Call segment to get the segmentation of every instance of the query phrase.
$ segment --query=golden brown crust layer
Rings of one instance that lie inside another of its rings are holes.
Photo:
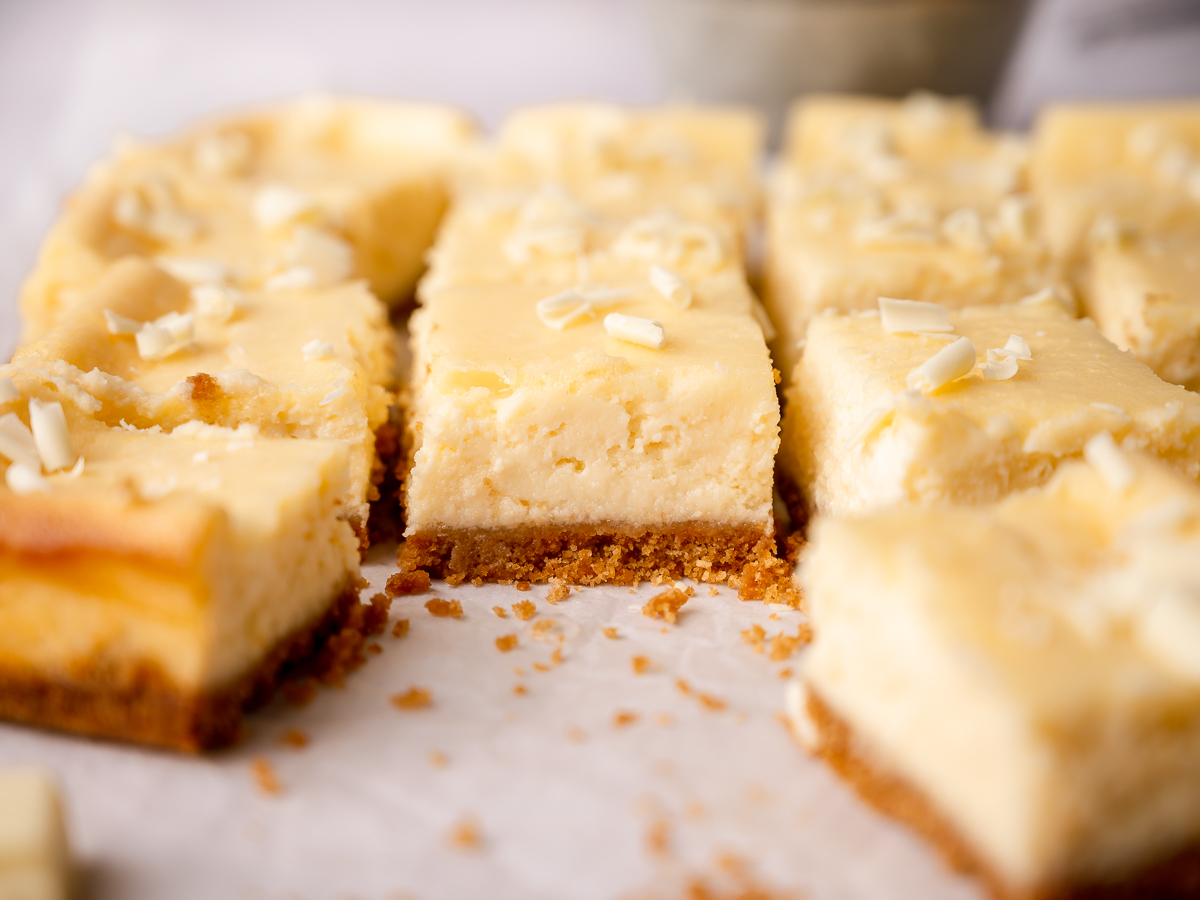
[[[1200,842],[1188,847],[1165,860],[1132,874],[1120,882],[1048,886],[1031,889],[1015,889],[1003,881],[920,791],[901,777],[878,767],[860,750],[851,727],[810,690],[807,710],[820,736],[815,753],[832,766],[865,800],[881,811],[907,824],[931,842],[953,869],[981,879],[995,900],[1181,900],[1200,897]]]
[[[0,670],[0,718],[38,726],[194,752],[232,744],[240,734],[242,712],[265,704],[287,673],[315,655],[352,620],[359,604],[356,587],[347,585],[334,596],[325,612],[280,641],[254,669],[223,690],[195,695],[179,690],[156,665],[147,663],[119,672],[99,665],[76,671],[71,682],[51,681],[33,671]]]
[[[683,525],[673,527],[632,529],[607,526],[531,527],[480,530],[454,529],[419,533],[408,538],[398,552],[402,570],[423,569],[449,581],[480,579],[496,582],[542,582],[554,579],[589,586],[602,583],[635,584],[643,580],[659,581],[687,577],[706,582],[740,582],[745,572],[775,572],[780,562],[774,555],[774,539],[763,527]]]

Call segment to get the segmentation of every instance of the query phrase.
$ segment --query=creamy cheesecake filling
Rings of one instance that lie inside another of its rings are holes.
[[[923,795],[1009,888],[1020,890],[1117,881],[1200,840],[1200,778],[1193,763],[1200,748],[1200,698],[1194,656],[1200,640],[1200,611],[1191,592],[1199,585],[1196,518],[1200,513],[1200,491],[1149,461],[1131,460],[1134,486],[1118,491],[1108,474],[1072,463],[1049,486],[980,510],[895,510],[856,520],[819,519],[798,575],[818,634],[803,677],[815,696],[849,726],[862,756],[882,772],[898,775]]]

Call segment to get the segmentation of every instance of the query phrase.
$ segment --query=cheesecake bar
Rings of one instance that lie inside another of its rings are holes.
[[[95,165],[46,238],[38,264],[20,294],[27,341],[42,335],[113,262],[124,256],[182,258],[182,272],[231,288],[320,287],[363,278],[378,297],[393,305],[411,295],[447,200],[451,166],[470,141],[473,126],[461,113],[444,107],[312,95],[265,111],[226,118],[199,126],[178,139],[152,144],[123,143],[112,158]]]
[[[71,874],[67,836],[57,789],[49,776],[38,769],[11,769],[0,773],[0,896],[9,900],[67,900],[71,895]]]
[[[1191,227],[1177,227],[1154,236],[1115,236],[1091,243],[1080,289],[1089,315],[1106,338],[1150,367],[1163,379],[1195,390],[1200,387],[1200,213]]]
[[[1025,190],[1025,146],[1017,138],[983,131],[970,104],[922,95],[903,101],[818,96],[800,101],[790,114],[788,145],[768,191],[765,303],[779,335],[771,344],[776,364],[788,379],[800,355],[809,319],[826,309],[846,312],[874,307],[879,296],[900,297],[956,307],[1010,303],[1048,287],[1063,288],[1058,268],[1038,234],[1037,210]]]
[[[1014,490],[1043,484],[1062,461],[1079,456],[1090,437],[1107,430],[1123,445],[1161,457],[1189,478],[1200,476],[1200,396],[1162,381],[1151,370],[1108,342],[1089,320],[1076,320],[1049,294],[1029,304],[946,310],[933,304],[881,300],[881,310],[846,316],[822,315],[811,320],[806,348],[788,390],[780,466],[783,478],[799,488],[811,513],[843,515],[895,503],[935,504],[988,502]]]
[[[1043,214],[1045,236],[1055,253],[1076,263],[1085,255],[1092,232],[1131,231],[1155,232],[1170,227],[1181,218],[1195,220],[1200,212],[1200,102],[1164,102],[1119,105],[1065,104],[1047,106],[1036,122],[1030,166],[1031,182]]]
[[[341,515],[365,536],[375,455],[375,431],[387,421],[393,369],[392,340],[385,307],[357,280],[327,287],[226,290],[210,285],[188,285],[149,260],[128,256],[108,267],[65,315],[37,341],[19,350],[13,362],[49,370],[88,393],[101,406],[97,415],[110,424],[122,422],[140,429],[159,427],[168,431],[196,420],[219,426],[255,426],[263,437],[317,438],[341,441],[349,451],[347,491],[340,501]]]
[[[411,321],[414,360],[410,420],[414,450],[407,486],[402,564],[423,566],[448,578],[536,581],[556,577],[584,584],[685,576],[713,582],[740,577],[749,565],[773,565],[772,470],[778,442],[778,406],[767,348],[751,312],[752,296],[736,266],[686,284],[687,298],[669,299],[641,269],[589,291],[519,283],[422,289],[422,304]]]
[[[956,867],[982,876],[996,898],[1191,897],[1200,885],[1200,574],[1200,488],[1150,456],[1124,452],[1103,432],[1085,446],[1085,461],[1065,463],[1048,484],[985,507],[894,508],[855,518],[819,518],[797,575],[814,625],[815,642],[787,699],[795,733],[871,802],[926,834]]]
[[[310,653],[358,607],[358,540],[337,512],[347,489],[348,451],[338,440],[266,440],[254,425],[230,429],[197,421],[166,431],[101,422],[99,401],[49,369],[1,366],[0,446],[5,487],[0,488],[0,717],[47,727],[192,751],[228,744],[238,736],[242,709],[264,699],[289,663]]]

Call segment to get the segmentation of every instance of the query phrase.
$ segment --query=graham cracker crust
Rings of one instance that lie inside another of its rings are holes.
[[[314,656],[354,618],[359,603],[357,586],[349,583],[334,596],[325,612],[279,641],[255,668],[219,691],[197,694],[184,693],[155,664],[143,663],[120,673],[98,666],[78,672],[72,682],[52,681],[28,671],[0,671],[0,718],[41,727],[192,752],[218,748],[234,743],[242,731],[242,713],[265,704],[288,673]]]
[[[1051,885],[1028,889],[1015,889],[1001,878],[919,790],[898,775],[882,770],[861,750],[851,727],[809,689],[806,709],[819,735],[815,753],[823,759],[869,803],[882,812],[908,825],[932,843],[952,869],[981,880],[995,900],[1182,900],[1200,897],[1200,843],[1195,843],[1167,858],[1130,874],[1121,881],[1104,883]]]
[[[398,550],[398,561],[402,571],[422,569],[453,583],[474,579],[493,582],[543,582],[553,579],[580,585],[614,584],[634,585],[646,579],[656,583],[688,577],[701,582],[727,582],[739,588],[743,599],[762,599],[794,595],[787,563],[775,554],[775,537],[761,526],[716,526],[694,525],[637,529],[582,525],[564,527],[548,526],[501,529],[450,529],[412,534]]]

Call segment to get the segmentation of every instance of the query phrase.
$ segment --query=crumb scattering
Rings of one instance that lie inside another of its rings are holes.
[[[567,739],[577,743],[583,742],[586,738],[585,732],[581,729],[575,726],[571,726],[567,728],[566,733]]]
[[[625,727],[634,723],[639,720],[639,716],[636,712],[628,711],[618,711],[614,716],[613,721],[614,727],[620,728]]]
[[[500,636],[495,639],[495,645],[500,652],[508,652],[514,649],[518,646],[518,636],[514,633]]]
[[[642,615],[653,618],[660,618],[671,624],[675,624],[680,610],[691,595],[675,586],[652,597],[646,605],[642,607]],[[688,590],[694,593],[694,589],[690,588]]]
[[[790,678],[793,674],[793,670],[789,667],[784,667],[786,668],[781,669],[778,675],[779,678],[784,679]]]
[[[515,583],[515,587],[518,591],[525,592],[531,590],[531,586],[530,582],[526,581],[518,581]]]
[[[776,620],[776,622],[779,618],[778,613],[770,613],[767,617],[771,620]]]
[[[708,588],[708,593],[710,597],[715,597],[719,595],[719,590],[716,586],[710,585]]]
[[[569,596],[571,589],[568,585],[561,581],[556,579],[552,579],[550,589],[546,597],[547,602],[553,605],[565,599]]]
[[[751,645],[756,653],[761,654],[764,652],[766,632],[760,625],[754,624],[750,628],[745,630],[740,633],[742,639],[745,644]]]
[[[511,605],[512,610],[517,619],[523,621],[527,621],[533,618],[536,613],[536,606],[531,600],[523,600]]]
[[[507,610],[503,607],[498,605],[492,607],[492,610],[496,616],[503,619],[507,617]]]
[[[602,627],[603,634],[607,639],[619,639],[619,632],[617,627],[614,626]]]
[[[528,691],[525,685],[519,683],[514,686],[512,693],[519,696],[523,695],[527,695]]]
[[[513,673],[519,677],[524,677],[526,673],[523,668],[518,667],[513,668]]]
[[[448,757],[441,750],[431,750],[428,755],[428,759],[430,764],[436,767],[444,767],[448,765],[449,761]]]
[[[452,828],[448,837],[451,848],[466,851],[476,851],[482,846],[482,838],[479,827],[473,818],[468,817],[463,819]]]
[[[553,629],[555,624],[553,619],[540,619],[531,625],[531,631],[535,640],[545,640],[549,632]]]
[[[641,675],[649,672],[654,671],[658,668],[654,662],[648,657],[643,655],[637,655],[632,658],[632,667],[635,675]]]
[[[429,574],[421,570],[398,573],[389,577],[385,586],[385,591],[394,597],[424,593],[430,590],[431,582]]]
[[[564,661],[564,657],[561,648],[555,648],[551,655],[552,664],[556,666],[561,665]]]
[[[772,662],[778,662],[787,659],[802,646],[812,642],[812,627],[807,623],[803,623],[798,626],[796,635],[788,635],[782,632],[772,637],[768,657]]]
[[[409,619],[400,619],[395,622],[392,631],[393,637],[400,638],[408,634],[409,628]]]
[[[533,668],[538,671],[543,672],[547,672],[552,670],[552,667],[543,663],[535,662],[533,664]]]
[[[680,691],[686,695],[691,694],[692,690],[690,684],[683,678],[676,679],[676,686]]]
[[[727,703],[723,700],[712,695],[703,693],[698,693],[697,698],[703,707],[711,711],[724,711],[727,707]]]
[[[297,729],[287,729],[281,737],[281,742],[288,746],[298,749],[302,749],[308,745],[310,741],[309,736],[303,730]]]
[[[277,795],[283,792],[283,786],[279,780],[272,764],[267,758],[260,756],[254,758],[251,765],[252,771],[257,786],[265,795]]]
[[[646,837],[646,846],[650,853],[661,856],[668,854],[670,842],[670,827],[667,821],[660,819],[652,823]]]
[[[456,586],[462,584],[465,579],[465,575],[458,573],[452,573],[446,575],[444,579],[447,585]]]
[[[374,655],[382,654],[382,646],[377,643],[372,642],[366,646],[365,651]]]
[[[430,707],[432,703],[432,695],[429,689],[418,687],[412,687],[406,692],[393,695],[390,699],[391,703],[399,709],[405,711],[411,711]]]
[[[281,692],[286,702],[294,706],[304,706],[311,702],[317,691],[317,682],[312,678],[305,677],[297,680],[289,680],[282,685]]]
[[[439,598],[435,598],[426,602],[425,607],[430,613],[436,617],[447,617],[458,619],[463,616],[463,609],[460,600],[447,600]]]

